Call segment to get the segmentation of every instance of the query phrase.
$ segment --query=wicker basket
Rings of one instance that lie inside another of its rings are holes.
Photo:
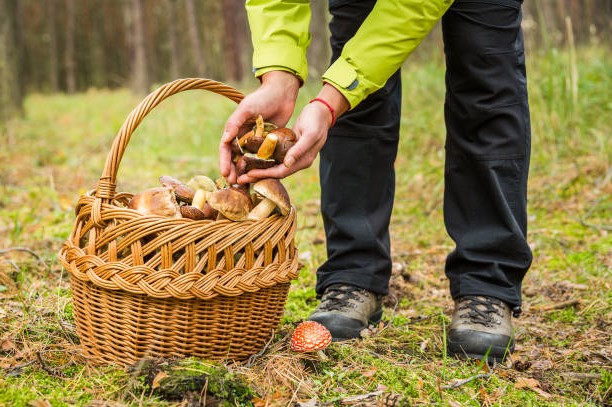
[[[180,79],[164,85],[149,95],[130,113],[115,139],[106,161],[104,170],[94,190],[80,197],[76,209],[76,220],[70,236],[59,252],[59,258],[70,274],[76,325],[84,354],[95,363],[131,364],[143,357],[170,357],[193,356],[217,360],[243,360],[261,350],[278,324],[283,311],[291,280],[296,278],[298,269],[294,237],[296,226],[295,208],[285,217],[275,215],[259,221],[199,221],[143,215],[126,207],[132,193],[115,193],[118,166],[132,134],[147,114],[167,97],[185,90],[198,89],[213,91],[238,103],[244,95],[229,86],[206,79]]]

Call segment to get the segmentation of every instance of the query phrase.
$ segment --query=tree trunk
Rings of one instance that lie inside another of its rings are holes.
[[[75,48],[75,0],[66,0],[65,29],[65,43],[64,66],[65,72],[66,90],[68,93],[72,93],[76,92],[76,71]]]
[[[49,66],[49,81],[50,91],[54,93],[59,91],[59,68],[58,63],[59,59],[58,48],[56,24],[56,15],[55,11],[57,6],[56,0],[47,0],[46,4],[47,18],[47,28],[49,56],[48,60]]]
[[[186,0],[187,23],[189,30],[189,35],[192,49],[192,53],[196,67],[197,75],[201,76],[205,76],[205,62],[203,56],[199,31],[197,23],[197,18],[195,6],[193,0]]]
[[[223,42],[223,53],[225,65],[225,71],[227,80],[232,81],[240,81],[242,78],[241,50],[240,37],[236,34],[240,26],[237,17],[238,9],[238,5],[235,0],[224,0],[222,4],[223,24],[224,29]]]
[[[310,1],[312,15],[310,27],[312,38],[307,54],[307,59],[309,62],[309,76],[315,78],[319,78],[324,72],[329,65],[331,56],[331,52],[329,42],[328,17],[327,2],[321,1]]]
[[[148,76],[146,54],[143,14],[142,0],[132,0],[130,13],[133,54],[131,78],[132,91],[138,95],[145,95],[148,91]]]
[[[0,0],[0,132],[3,132],[8,119],[17,112],[21,112],[23,103],[23,93],[20,85],[21,81],[20,76],[20,53],[19,49],[20,43],[18,32],[19,11],[18,0]]]
[[[252,58],[253,50],[250,31],[248,28],[248,20],[244,1],[239,0],[235,0],[236,4],[238,4],[236,18],[237,25],[235,35],[239,42],[241,50],[240,54],[241,66],[242,67],[241,71],[240,80],[243,80],[245,76],[252,77]]]
[[[180,74],[180,56],[178,39],[177,34],[177,21],[176,0],[167,0],[168,17],[168,33],[170,50],[170,76],[172,80],[178,78]]]

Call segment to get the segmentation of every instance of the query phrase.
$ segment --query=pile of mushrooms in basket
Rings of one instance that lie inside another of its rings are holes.
[[[143,213],[177,218],[182,217],[197,220],[219,220],[228,219],[232,221],[257,220],[267,217],[276,212],[285,217],[290,212],[290,201],[287,191],[279,180],[270,178],[260,180],[250,185],[227,185],[224,179],[213,180],[205,175],[195,176],[185,183],[178,179],[168,175],[162,175],[159,180],[162,186],[141,191],[130,200],[128,207]],[[232,158],[240,175],[252,169],[268,168],[283,162],[286,152],[295,144],[296,136],[290,128],[278,128],[272,124],[264,122],[260,115],[253,129],[232,142]]]

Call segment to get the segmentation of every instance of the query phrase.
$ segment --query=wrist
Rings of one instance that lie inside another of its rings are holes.
[[[325,107],[329,113],[331,119],[329,124],[328,127],[329,128],[333,127],[336,121],[336,114],[335,110],[331,104],[329,103],[324,99],[319,97],[315,97],[308,102],[311,103],[318,103]]]
[[[275,70],[264,73],[259,79],[260,79],[262,85],[268,85],[272,84],[276,85],[280,85],[288,88],[295,89],[296,93],[299,89],[301,85],[301,81],[299,77],[290,72],[281,70]]]
[[[329,111],[330,119],[330,128],[334,125],[339,116],[346,112],[350,107],[349,103],[342,93],[341,93],[334,87],[328,83],[324,83],[323,87],[317,96],[310,101],[310,103],[316,102]]]

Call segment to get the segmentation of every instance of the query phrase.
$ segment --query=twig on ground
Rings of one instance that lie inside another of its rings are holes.
[[[43,370],[52,376],[59,377],[64,377],[63,373],[58,371],[57,370],[50,367],[49,367],[43,359],[40,351],[36,351],[38,352],[35,352],[37,359],[42,369]]]
[[[564,372],[560,373],[560,375],[565,378],[569,380],[576,381],[602,380],[602,375],[597,373],[572,372]]]
[[[491,375],[486,373],[481,373],[465,379],[459,380],[456,381],[448,385],[444,385],[440,387],[443,389],[455,389],[460,387],[472,381],[483,378],[490,378]]]
[[[608,225],[599,225],[591,223],[586,221],[591,215],[595,210],[600,201],[600,199],[598,199],[589,209],[584,216],[579,217],[579,221],[582,226],[588,227],[599,231],[603,230],[604,231],[612,231],[612,226]]]
[[[3,369],[6,375],[8,376],[12,376],[21,374],[22,369],[31,365],[35,363],[37,361],[33,360],[28,361],[22,364],[6,368]]]
[[[383,390],[378,390],[380,391],[376,391],[364,394],[343,398],[340,402],[344,404],[348,403],[352,403],[371,399],[375,397],[379,396],[383,394]]]
[[[4,263],[5,262],[9,264],[13,267],[16,272],[19,272],[21,270],[20,268],[14,261],[10,260],[4,259]]]
[[[3,255],[12,252],[24,252],[29,254],[35,257],[38,261],[42,262],[42,260],[39,255],[30,249],[29,248],[21,247],[12,247],[14,248],[2,249],[0,251],[0,255]]]
[[[250,356],[245,365],[247,367],[251,367],[257,359],[265,354],[269,348],[274,338],[274,331],[273,331],[271,336],[267,343],[265,345],[259,352],[255,354]]]
[[[76,327],[61,318],[57,315],[57,321],[63,333],[65,338],[71,342],[72,344],[76,344],[80,343],[80,339],[76,331]]]
[[[573,306],[578,305],[581,303],[579,299],[570,299],[572,300],[563,301],[558,303],[537,307],[534,308],[535,311],[543,312],[561,309]]]

